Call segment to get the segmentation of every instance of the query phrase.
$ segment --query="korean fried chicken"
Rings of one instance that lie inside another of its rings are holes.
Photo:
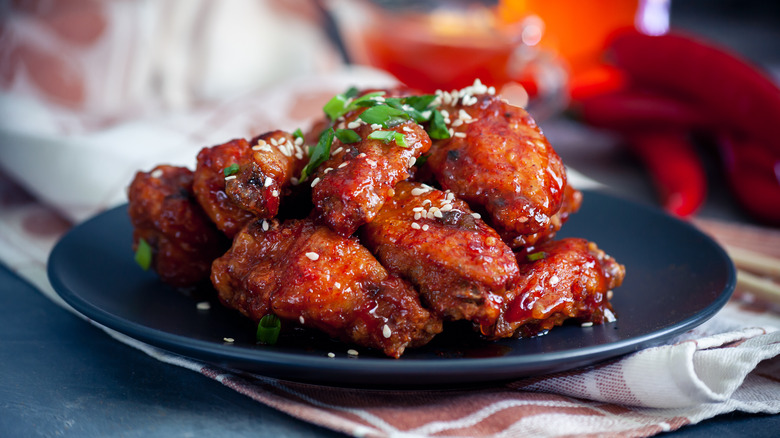
[[[452,137],[434,142],[427,163],[441,187],[450,190],[477,210],[488,215],[486,219],[511,245],[518,236],[537,234],[548,228],[553,217],[561,207],[566,181],[566,172],[560,158],[550,145],[533,119],[524,109],[510,105],[492,94],[473,94],[484,90],[476,86],[454,95],[447,93],[440,109],[452,131]]]
[[[353,234],[360,225],[371,222],[387,200],[393,197],[395,184],[409,177],[409,168],[413,166],[417,158],[430,149],[430,138],[422,127],[413,121],[406,121],[389,128],[382,128],[370,125],[357,118],[360,112],[352,112],[340,125],[352,130],[360,137],[359,141],[346,144],[337,138],[333,140],[330,158],[319,167],[312,182],[312,197],[319,219],[341,235],[347,236]],[[404,145],[400,145],[395,137],[389,140],[370,138],[374,132],[397,134],[403,137]]]
[[[579,238],[568,238],[555,241],[550,241],[517,253],[520,274],[514,292],[514,297],[500,317],[494,332],[488,337],[532,336],[546,331],[571,318],[584,323],[599,324],[616,320],[609,302],[611,290],[621,285],[625,274],[625,267],[598,248],[596,244]]]
[[[202,149],[197,156],[197,165],[194,175],[193,190],[198,201],[214,224],[229,238],[233,238],[238,231],[246,224],[255,218],[255,215],[236,204],[227,196],[225,180],[225,169],[243,160],[251,154],[251,144],[244,139],[235,139],[223,144]]]
[[[519,272],[514,254],[501,240],[499,236],[472,212],[466,203],[455,198],[452,193],[440,191],[420,183],[402,182],[395,187],[395,196],[383,206],[374,220],[360,229],[361,240],[377,257],[388,270],[410,280],[418,289],[426,307],[440,317],[450,320],[466,319],[472,321],[483,332],[491,331],[507,299],[508,287]]]
[[[212,281],[223,303],[257,322],[266,314],[272,313],[281,318],[314,328],[350,343],[377,349],[392,357],[400,357],[405,348],[424,345],[442,330],[441,321],[422,306],[416,292],[409,283],[387,271],[356,238],[343,237],[324,226],[315,225],[312,220],[289,220],[283,223],[275,220],[255,220],[236,235],[232,248],[212,265]]]
[[[255,218],[271,218],[276,216],[279,210],[282,197],[289,193],[292,179],[298,175],[305,164],[306,154],[303,145],[303,140],[283,131],[271,131],[248,141],[239,138],[226,143],[201,150],[198,156],[194,187],[197,198],[210,217],[228,237],[233,237],[242,226]]]
[[[137,250],[141,238],[152,248],[152,259],[151,266],[158,274],[162,281],[176,287],[191,287],[209,279],[211,263],[229,247],[229,242],[215,227],[195,200],[192,189],[193,175],[190,170],[180,167],[161,165],[148,172],[138,172],[129,187],[129,215],[134,228],[132,249]]]

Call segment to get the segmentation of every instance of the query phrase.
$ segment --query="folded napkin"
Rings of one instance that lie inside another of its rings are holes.
[[[171,354],[96,324],[111,336],[164,362],[196,371],[267,405],[304,420],[355,436],[380,437],[480,436],[649,436],[729,412],[780,413],[780,317],[767,305],[734,298],[710,321],[662,345],[590,367],[505,383],[447,389],[394,391],[339,388],[289,382],[219,367]],[[72,224],[125,200],[124,191],[134,172],[163,162],[192,166],[198,149],[237,137],[248,137],[270,128],[294,129],[307,126],[326,97],[351,85],[386,85],[393,80],[375,71],[353,70],[323,77],[303,77],[203,109],[154,118],[136,118],[96,131],[83,131],[76,136],[34,135],[6,124],[0,125],[3,151],[0,162],[7,175],[0,175],[0,260],[36,285],[43,293],[61,304],[45,276],[46,260],[54,243]],[[758,251],[780,247],[780,234],[774,231],[701,220],[696,224],[715,236]],[[574,185],[581,187],[593,183],[574,174]],[[61,171],[63,158],[70,166]],[[53,119],[50,113],[42,121]]]

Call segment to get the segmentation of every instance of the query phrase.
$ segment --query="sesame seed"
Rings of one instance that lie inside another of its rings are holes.
[[[594,325],[594,323],[592,322],[585,322],[581,324],[581,327],[590,327]]]
[[[264,182],[264,187],[268,187],[273,184],[274,180],[270,177],[266,177],[265,181]]]
[[[344,167],[348,165],[348,162],[342,162],[338,167],[339,169]]]
[[[319,254],[314,252],[308,252],[304,255],[308,258],[313,261],[315,261],[319,259]]]
[[[552,286],[554,286],[558,284],[560,280],[558,276],[554,275],[552,276],[551,276],[549,280],[549,284]]]
[[[347,349],[347,354],[353,356],[357,356],[359,355],[358,351],[357,351],[353,349],[349,349],[348,351]]]
[[[359,119],[348,123],[346,128],[353,129],[360,127],[362,123],[361,124],[361,119]]]
[[[360,158],[362,158],[366,156],[366,154],[361,152],[357,157]]]
[[[278,190],[274,189],[271,194],[274,197],[278,197],[279,195],[279,194]]]
[[[264,231],[268,231],[269,227],[269,225],[267,221],[263,220],[262,225],[262,230]]]
[[[417,230],[421,229],[421,227],[418,223],[414,222],[411,225],[412,228],[415,229],[419,229]]]
[[[413,157],[410,157],[407,163],[407,166],[410,167],[414,166],[416,162],[416,158],[412,156]]]
[[[206,311],[206,310],[210,310],[211,306],[209,302],[205,301],[201,301],[203,302],[198,302],[196,306],[197,310]]]
[[[382,333],[385,338],[390,338],[390,337],[392,334],[390,327],[386,324],[383,326]]]
[[[424,231],[427,231],[429,229],[429,225],[428,224],[424,224],[422,227],[423,232]]]
[[[442,218],[443,216],[442,211],[441,213],[440,209],[436,208],[433,212],[433,216],[437,218]]]
[[[298,319],[300,323],[300,324],[304,324],[305,322],[304,316],[302,315],[300,315]]]
[[[331,352],[330,352],[326,355],[330,358],[334,358],[335,356],[335,354]]]
[[[304,139],[301,137],[297,137],[295,140],[295,144],[298,146],[302,146],[304,142]]]
[[[446,200],[449,201],[453,200],[455,198],[455,194],[451,192],[448,191],[445,197]]]
[[[341,146],[340,146],[331,153],[334,155],[336,155],[343,151],[344,148]]]
[[[235,341],[234,338],[228,337],[224,337],[223,340],[224,342],[229,343],[233,343]]]
[[[231,175],[226,177],[225,176],[225,181],[233,180],[237,178],[237,176],[235,175]]]
[[[471,216],[477,219],[480,219],[481,217],[482,216],[478,213],[472,213]]]
[[[457,119],[453,122],[452,122],[451,126],[455,127],[459,127],[460,126],[464,123],[463,120],[459,119]]]
[[[614,294],[612,290],[608,290],[607,293],[607,299],[610,300],[612,299]]]
[[[333,169],[334,168],[329,168],[331,167],[327,168],[324,170],[324,174],[326,174],[332,171]]]
[[[453,209],[453,208],[452,204],[447,203],[443,205],[442,206],[440,209],[442,211],[449,211]]]
[[[429,219],[434,219],[435,217],[434,212],[429,210],[427,213],[426,217]]]
[[[371,128],[375,130],[381,129],[384,127],[380,124],[371,124]]]
[[[495,237],[491,236],[490,236],[486,238],[485,242],[487,246],[493,246],[497,243],[497,239]]]
[[[414,214],[414,219],[417,220],[421,219],[422,215],[422,213],[418,212]]]
[[[271,145],[277,146],[279,145],[279,141],[275,138],[271,138],[270,141]]]
[[[334,285],[337,289],[340,289],[341,288],[341,284],[339,282],[335,282]]]
[[[261,139],[260,138],[256,144],[258,146],[263,146],[267,144],[267,142],[265,140]]]
[[[425,199],[423,202],[423,206],[432,204],[432,201],[429,199]]]
[[[377,162],[375,160],[367,159],[366,162],[373,168],[375,168],[377,166]]]
[[[414,131],[410,126],[405,126],[402,128],[405,132],[409,132],[410,133]]]
[[[315,187],[320,181],[320,179],[321,178],[317,177],[312,181],[311,186],[311,187]]]
[[[291,176],[290,181],[293,185],[298,185],[299,181],[297,177],[292,177]]]
[[[412,209],[412,211],[419,212],[423,211],[425,209],[422,207],[416,207]]]
[[[454,136],[455,132],[452,128],[449,128],[448,130],[449,134],[451,137]]]
[[[427,190],[423,188],[414,188],[411,190],[411,194],[414,196],[418,196],[427,192],[429,190]]]
[[[154,178],[159,178],[163,176],[163,171],[160,169],[155,169],[155,170],[151,172],[151,177]]]
[[[449,117],[449,113],[446,109],[442,109],[440,112],[444,118],[448,118]]]

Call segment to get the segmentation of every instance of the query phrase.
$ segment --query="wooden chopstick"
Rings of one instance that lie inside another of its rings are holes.
[[[780,280],[780,259],[775,258],[751,251],[739,248],[729,247],[725,247],[728,253],[734,262],[737,268],[737,282],[736,286],[738,290],[749,293],[760,299],[780,304],[780,284],[776,283],[773,279]]]

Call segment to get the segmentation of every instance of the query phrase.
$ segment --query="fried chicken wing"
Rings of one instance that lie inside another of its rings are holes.
[[[250,143],[244,139],[235,139],[217,146],[203,148],[197,155],[197,165],[194,175],[193,190],[198,201],[209,217],[227,237],[232,238],[246,224],[254,219],[255,215],[234,203],[226,193],[225,174],[225,169],[232,165],[237,164],[250,155],[252,151]]]
[[[519,272],[514,254],[495,232],[473,213],[465,202],[456,199],[452,193],[440,191],[420,183],[402,182],[395,187],[395,196],[383,206],[374,220],[360,229],[361,240],[377,257],[388,270],[410,280],[418,289],[425,305],[440,317],[451,320],[465,319],[472,321],[483,332],[491,330],[507,300],[508,287]]]
[[[346,236],[353,234],[359,226],[372,221],[384,203],[393,196],[395,184],[409,177],[409,170],[420,155],[428,151],[431,143],[428,135],[422,127],[413,121],[406,121],[390,128],[379,128],[369,125],[358,119],[360,112],[356,111],[348,115],[339,125],[353,130],[362,138],[358,142],[346,144],[335,138],[332,146],[330,158],[319,167],[312,182],[312,198],[320,220],[340,234]],[[405,145],[399,145],[396,140],[387,140],[368,138],[371,134],[378,131],[398,133],[404,137]]]
[[[561,324],[568,319],[575,319],[580,322],[598,324],[615,320],[609,300],[611,290],[621,285],[625,275],[625,267],[606,254],[593,243],[580,238],[569,238],[556,241],[550,241],[517,253],[520,274],[515,288],[513,301],[509,302],[490,337],[531,336],[541,333]]]
[[[409,283],[387,272],[371,253],[354,238],[342,237],[327,227],[314,224],[313,220],[291,220],[281,223],[276,220],[258,220],[249,224],[236,236],[232,247],[225,255],[214,262],[211,278],[222,302],[256,321],[268,313],[318,329],[347,342],[377,349],[392,357],[400,357],[405,348],[424,345],[442,330],[441,321],[422,306],[416,292]]]
[[[136,250],[140,239],[144,239],[152,249],[152,267],[163,282],[178,287],[191,287],[209,279],[211,263],[229,247],[229,242],[215,227],[195,200],[192,189],[193,175],[190,170],[180,167],[161,165],[148,172],[138,172],[129,187],[129,214],[133,227],[133,249]]]
[[[470,204],[475,209],[489,215],[486,219],[502,236],[532,235],[547,229],[553,217],[561,207],[566,180],[565,169],[560,158],[550,145],[533,119],[524,109],[513,106],[491,94],[473,94],[467,89],[458,94],[446,94],[440,109],[453,134],[449,139],[434,141],[427,163],[439,184]]]
[[[542,230],[533,234],[520,234],[502,229],[502,238],[511,248],[521,248],[532,245],[538,244],[553,238],[570,216],[578,211],[582,202],[582,193],[567,184],[564,191],[563,201],[560,208],[557,213],[552,216],[548,225]]]
[[[251,141],[251,152],[242,155],[238,163],[238,169],[233,177],[229,176],[225,178],[225,191],[232,202],[245,210],[250,212],[259,218],[271,218],[276,216],[279,212],[281,200],[290,195],[293,179],[297,177],[306,163],[307,156],[303,148],[303,139],[295,137],[291,134],[278,130],[263,134]]]

